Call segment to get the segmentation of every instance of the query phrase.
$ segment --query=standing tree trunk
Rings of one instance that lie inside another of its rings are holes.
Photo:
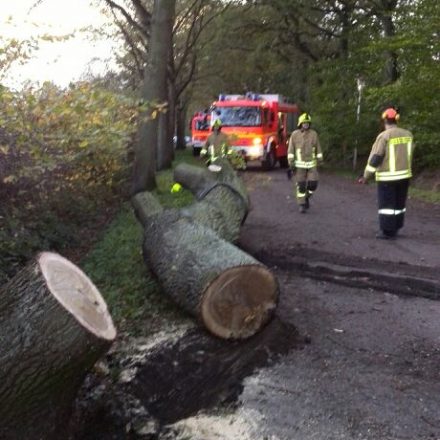
[[[104,301],[97,289],[80,269],[64,258],[56,254],[44,252],[0,289],[0,439],[5,440],[31,439],[36,440],[57,440],[67,437],[66,431],[73,401],[86,373],[109,347],[116,336],[116,332]]]
[[[159,119],[157,114],[158,104],[162,105],[168,101],[167,78],[168,53],[172,36],[172,28],[175,11],[175,0],[155,0],[153,14],[151,30],[150,50],[145,70],[142,98],[150,107],[142,114],[135,150],[132,193],[135,194],[142,191],[155,189],[156,185],[155,176],[156,168],[161,169],[164,157],[156,157],[160,138],[161,143],[166,142],[167,135],[163,134],[163,130],[167,130],[167,124],[159,124]],[[161,130],[161,136],[158,135],[159,126]]]
[[[175,156],[175,145],[173,139],[175,134],[176,120],[176,103],[174,91],[170,81],[168,85],[169,101],[168,124],[168,133],[170,140],[169,148],[169,152],[171,159],[171,163]],[[169,164],[172,165],[172,163]]]
[[[176,129],[177,141],[176,149],[184,150],[186,147],[185,135],[186,127],[186,109],[187,109],[186,105],[180,103],[177,107],[176,125]]]
[[[171,149],[173,144],[173,140],[169,135],[169,107],[167,107],[167,112],[161,112],[158,117],[158,132],[157,155],[156,170],[159,171],[170,168],[171,167],[173,158]]]
[[[167,86],[167,101],[168,99],[167,115],[163,119],[164,127],[159,129],[162,130],[163,142],[160,142],[158,146],[162,159],[158,169],[166,169],[171,168],[174,157],[174,145],[173,138],[175,134],[175,119],[176,105],[175,92],[171,81],[174,52],[173,51],[173,23],[170,23],[171,28],[167,30],[170,35],[168,42],[169,46],[168,51],[168,55]]]
[[[382,25],[384,36],[388,39],[392,39],[396,34],[395,25],[393,19],[393,15],[396,10],[398,4],[398,0],[384,0],[376,1],[370,0],[371,5],[374,13]],[[385,66],[384,70],[385,80],[387,84],[393,83],[398,80],[399,76],[398,60],[398,56],[396,51],[392,49],[389,49],[384,51],[385,61]]]
[[[173,30],[175,11],[175,0],[163,0],[164,5],[163,18],[160,29],[161,35],[161,47],[162,61],[165,66],[165,70],[160,90],[158,90],[159,98],[160,102],[167,102],[167,109],[166,113],[161,113],[159,117],[159,141],[157,146],[158,150],[157,170],[161,170],[166,169],[171,167],[173,158],[173,144],[172,140],[173,134],[170,128],[169,119],[169,113],[173,104],[170,99],[168,79],[168,61],[172,53],[173,37]]]

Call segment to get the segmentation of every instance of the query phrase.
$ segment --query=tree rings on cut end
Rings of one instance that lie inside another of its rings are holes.
[[[203,295],[200,308],[202,321],[213,334],[223,338],[242,339],[254,335],[269,319],[273,311],[276,307],[279,293],[278,284],[272,273],[262,265],[246,265],[231,268],[224,271],[209,284]]]
[[[58,254],[49,252],[42,252],[38,258],[38,263],[47,285],[50,292],[57,300],[80,324],[97,337],[107,340],[113,340],[116,336],[116,331],[110,313],[108,312],[107,305],[96,287],[83,271],[71,262]]]

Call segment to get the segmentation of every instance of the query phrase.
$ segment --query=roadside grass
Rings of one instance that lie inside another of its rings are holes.
[[[80,264],[85,272],[96,285],[106,301],[112,316],[118,329],[131,335],[144,336],[153,332],[165,324],[169,320],[183,320],[184,316],[162,292],[157,282],[149,272],[142,258],[142,230],[133,213],[130,204],[127,202],[105,232],[102,238],[85,257]],[[171,194],[170,189],[173,182],[173,170],[167,170],[157,174],[158,187],[154,192],[165,207],[179,207],[187,205],[193,201],[193,195],[188,191],[183,189],[180,193]],[[203,165],[203,162],[192,156],[190,151],[186,150],[182,152],[176,152],[176,158],[173,167],[182,162],[186,162],[196,165]]]
[[[436,204],[440,204],[440,192],[438,191],[422,189],[412,186],[410,186],[409,191],[409,197],[427,202]]]

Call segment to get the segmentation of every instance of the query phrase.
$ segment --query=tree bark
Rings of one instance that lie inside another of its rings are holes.
[[[222,338],[242,339],[252,336],[268,322],[277,303],[279,290],[277,280],[269,270],[251,256],[236,247],[230,241],[238,240],[239,228],[246,216],[249,207],[248,198],[242,195],[243,188],[238,185],[239,180],[225,160],[220,173],[212,173],[207,170],[184,165],[175,171],[177,176],[195,176],[194,185],[188,185],[199,200],[190,206],[179,210],[174,209],[162,210],[152,193],[144,193],[136,196],[133,201],[137,216],[144,226],[144,257],[147,264],[157,277],[166,293],[186,311],[196,317],[212,333]]]
[[[186,150],[185,132],[186,126],[186,111],[187,109],[185,105],[179,104],[176,109],[176,132],[177,140],[176,149],[182,150]]]
[[[230,242],[234,243],[238,240],[241,226],[245,220],[250,208],[250,203],[245,186],[242,181],[226,160],[218,159],[215,163],[223,168],[220,173],[213,173],[206,169],[185,164],[181,164],[176,167],[174,174],[174,180],[192,192],[195,196],[198,202],[182,209],[184,215],[211,229],[224,239]]]
[[[117,334],[106,305],[98,290],[81,270],[66,259],[54,253],[44,252],[0,289],[0,439],[5,440],[32,439],[48,440],[66,438],[66,430],[73,401],[86,373],[109,347]]]
[[[172,52],[173,38],[173,28],[175,12],[175,0],[165,0],[160,3],[164,3],[163,8],[163,19],[160,26],[161,38],[161,54],[162,58],[161,62],[165,65],[163,76],[160,89],[158,90],[159,100],[163,102],[167,102],[167,112],[161,114],[159,118],[158,150],[157,170],[161,170],[171,168],[173,157],[173,142],[172,142],[174,127],[172,131],[170,127],[169,115],[172,103],[170,97],[168,81],[169,74],[168,67],[169,57]]]
[[[162,104],[168,102],[167,79],[168,53],[170,45],[169,41],[172,37],[172,28],[175,11],[175,0],[155,0],[153,14],[151,32],[150,51],[145,70],[144,85],[142,95],[144,101],[150,105],[149,109],[142,115],[135,150],[135,160],[134,164],[132,192],[134,194],[142,191],[155,189],[156,185],[155,176],[156,168],[161,169],[163,159],[162,155],[158,159],[157,154],[159,139],[164,143],[167,138],[167,124],[159,124],[159,118],[157,114],[157,104]],[[161,132],[161,137],[157,134],[160,126]]]
[[[387,40],[396,36],[396,30],[393,18],[393,14],[397,8],[398,2],[397,0],[386,0],[374,1],[370,0],[372,10],[382,25],[384,36]],[[385,77],[385,83],[388,84],[394,83],[398,80],[400,75],[398,63],[398,56],[396,51],[390,49],[384,51],[385,61],[384,73]]]

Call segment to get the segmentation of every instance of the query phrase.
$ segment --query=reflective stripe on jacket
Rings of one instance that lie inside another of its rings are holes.
[[[376,175],[376,181],[392,181],[410,178],[412,174],[411,164],[413,155],[414,146],[412,133],[407,130],[396,126],[387,129],[379,134],[373,146],[363,175],[367,178],[374,174]],[[377,157],[382,158],[380,164],[376,165]]]
[[[298,129],[292,133],[289,140],[288,153],[288,160],[290,164],[294,163],[295,167],[309,169],[317,166],[317,160],[322,160],[323,157],[317,132],[313,129],[303,130]]]
[[[229,141],[227,135],[221,132],[212,132],[208,137],[205,144],[205,147],[212,160],[220,156],[224,156],[228,153],[229,145]]]

